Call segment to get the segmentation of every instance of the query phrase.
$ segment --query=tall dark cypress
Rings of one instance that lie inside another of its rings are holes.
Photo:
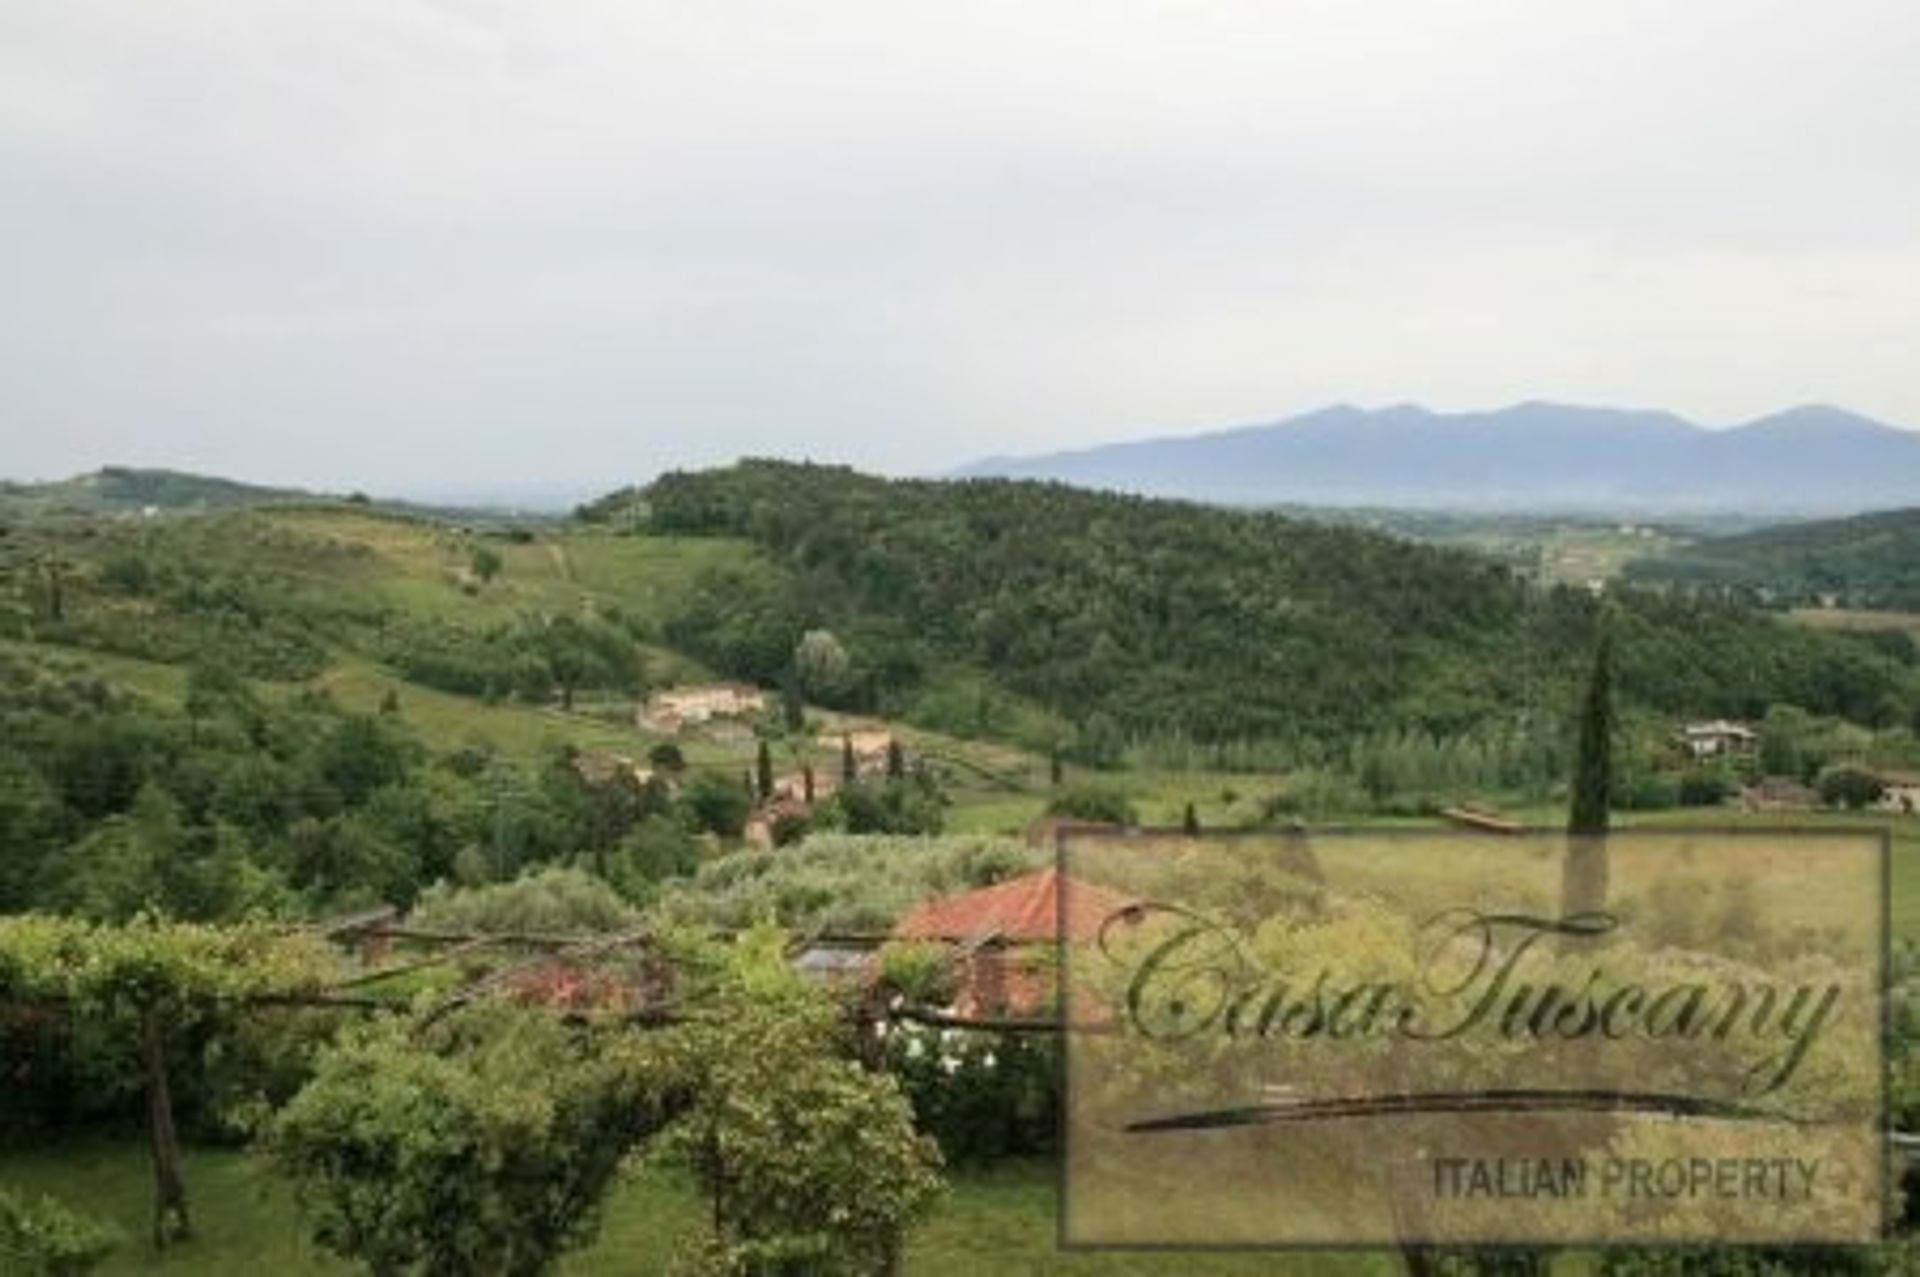
[[[781,687],[782,718],[785,728],[790,732],[799,731],[804,727],[805,719],[804,707],[797,674],[790,666],[782,676]]]
[[[843,734],[842,765],[842,784],[848,786],[854,785],[858,778],[857,762],[850,735]]]
[[[1568,842],[1563,868],[1561,911],[1564,918],[1604,910],[1607,902],[1609,869],[1606,841],[1609,825],[1613,766],[1612,639],[1607,617],[1603,613],[1592,669],[1581,708],[1568,826]]]
[[[763,738],[759,743],[756,758],[756,768],[755,775],[760,799],[764,802],[770,801],[773,795],[773,771],[769,745]]]
[[[1573,778],[1568,830],[1571,835],[1603,835],[1608,831],[1613,774],[1612,751],[1613,722],[1612,673],[1612,637],[1604,622],[1595,650],[1594,661],[1582,705]]]

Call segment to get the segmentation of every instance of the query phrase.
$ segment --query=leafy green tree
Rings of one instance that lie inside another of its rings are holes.
[[[607,879],[626,899],[637,902],[651,899],[658,884],[668,879],[692,874],[700,863],[698,843],[679,820],[664,813],[645,818],[629,832],[608,862]]]
[[[406,740],[389,724],[367,715],[351,715],[340,720],[319,740],[313,760],[320,779],[349,807],[364,802],[376,789],[405,780],[412,756]]]
[[[1843,807],[1850,810],[1860,810],[1880,801],[1885,792],[1884,782],[1873,772],[1861,767],[1849,765],[1839,765],[1825,769],[1819,777],[1819,791],[1823,802],[1831,806]]]
[[[0,913],[24,910],[35,900],[43,868],[58,840],[63,813],[58,795],[37,768],[15,751],[0,749]]]
[[[1095,768],[1108,769],[1118,767],[1122,761],[1125,745],[1124,735],[1115,719],[1105,712],[1097,711],[1087,717],[1074,737],[1071,752],[1078,761]]]
[[[30,1007],[49,1004],[62,1007],[77,1028],[73,1039],[99,1052],[115,1083],[144,1092],[155,1185],[152,1237],[157,1248],[191,1234],[181,1146],[174,1113],[173,1074],[189,1042],[197,1054],[222,1051],[251,999],[311,992],[336,971],[337,959],[315,935],[293,935],[263,926],[222,927],[158,922],[148,915],[124,925],[100,925],[72,918],[29,915],[0,918],[0,1004]]]
[[[490,584],[499,573],[504,565],[502,558],[498,552],[489,546],[481,545],[473,550],[470,560],[470,568],[473,574],[483,584]]]
[[[905,1229],[930,1203],[939,1188],[937,1147],[914,1129],[910,1107],[891,1077],[865,1070],[842,1054],[838,1013],[822,992],[795,974],[785,959],[783,933],[756,929],[738,942],[727,981],[714,1000],[714,1011],[685,1026],[681,1049],[699,1063],[692,1101],[663,1138],[665,1150],[689,1167],[710,1206],[711,1233],[688,1267],[695,1273],[877,1275],[897,1270]]]
[[[178,804],[162,788],[151,784],[143,788],[131,811],[102,822],[61,857],[54,871],[56,883],[51,895],[67,912],[97,920],[124,921],[145,910],[178,911],[174,888],[175,876],[186,847],[186,835]]]
[[[832,632],[824,629],[812,629],[803,634],[794,648],[792,664],[802,691],[816,701],[831,704],[837,703],[848,687],[852,673],[852,662],[841,642]]]
[[[423,1036],[404,1020],[386,1021],[352,1031],[319,1059],[313,1080],[277,1115],[270,1140],[277,1163],[299,1184],[319,1245],[376,1273],[439,1275],[486,1273],[531,1277],[547,1272],[561,1253],[592,1238],[600,1202],[626,1154],[664,1120],[666,1105],[657,1076],[630,1035],[578,1034],[543,1012],[493,1005],[456,1014]]]
[[[744,785],[717,773],[707,772],[696,775],[687,783],[682,798],[685,807],[698,828],[727,837],[736,837],[742,832],[751,810],[751,800]]]
[[[944,823],[945,797],[929,779],[911,777],[878,784],[862,782],[844,786],[816,811],[814,823],[819,828],[840,829],[856,834],[938,834]]]

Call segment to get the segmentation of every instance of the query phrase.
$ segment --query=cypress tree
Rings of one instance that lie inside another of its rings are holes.
[[[904,778],[905,772],[904,754],[897,738],[889,736],[886,755],[886,774],[889,780],[897,781]]]
[[[797,674],[790,666],[781,680],[781,696],[784,725],[789,732],[801,730],[805,723],[804,708]]]
[[[858,780],[857,763],[850,736],[843,733],[842,766],[842,781],[844,786],[851,786]]]
[[[1608,831],[1613,774],[1612,753],[1613,717],[1612,686],[1612,641],[1610,632],[1603,628],[1596,647],[1593,665],[1581,709],[1571,799],[1568,832],[1573,835],[1603,835]]]
[[[1185,806],[1183,817],[1183,831],[1188,835],[1196,835],[1200,833],[1201,829],[1195,805],[1190,800]]]
[[[772,762],[768,743],[763,739],[759,742],[756,756],[755,773],[760,799],[764,802],[772,799],[774,786]]]
[[[1607,903],[1609,871],[1606,838],[1609,826],[1613,766],[1612,639],[1607,619],[1603,614],[1591,672],[1581,709],[1568,826],[1568,841],[1563,873],[1561,909],[1563,918],[1603,910]]]

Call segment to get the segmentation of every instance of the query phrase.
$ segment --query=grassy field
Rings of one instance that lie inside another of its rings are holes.
[[[1793,610],[1789,615],[1794,622],[1811,628],[1868,632],[1889,630],[1904,632],[1920,641],[1920,612],[1868,611],[1841,609],[1807,608]]]
[[[267,1271],[278,1277],[317,1277],[354,1271],[311,1245],[291,1190],[256,1156],[222,1149],[191,1152],[187,1171],[197,1233],[193,1240],[156,1257],[143,1239],[151,1188],[145,1150],[135,1143],[89,1141],[0,1157],[0,1183],[25,1191],[50,1193],[115,1223],[127,1237],[102,1271],[107,1274],[158,1273],[185,1275]],[[1080,1273],[1086,1277],[1144,1277],[1169,1270],[1167,1257],[1147,1254],[1055,1252],[1055,1172],[1051,1163],[1024,1162],[950,1176],[949,1190],[910,1238],[904,1270],[913,1277],[972,1277],[976,1274]],[[645,1167],[620,1185],[610,1200],[600,1234],[590,1247],[570,1257],[560,1270],[567,1274],[657,1274],[666,1271],[678,1238],[697,1225],[702,1207],[690,1185],[670,1171]],[[1205,1277],[1277,1272],[1362,1277],[1399,1271],[1397,1263],[1385,1255],[1180,1255],[1178,1269]]]

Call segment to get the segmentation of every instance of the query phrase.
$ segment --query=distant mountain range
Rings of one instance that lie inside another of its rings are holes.
[[[1726,429],[1709,429],[1669,413],[1530,402],[1488,412],[1440,413],[1410,404],[1372,411],[1344,404],[1274,423],[1181,437],[1149,439],[1044,455],[989,458],[967,466],[955,476],[1051,479],[1082,486],[1235,505],[1306,504],[1464,510],[1803,515],[1838,514],[1920,503],[1920,434],[1827,406],[1803,406]]]

